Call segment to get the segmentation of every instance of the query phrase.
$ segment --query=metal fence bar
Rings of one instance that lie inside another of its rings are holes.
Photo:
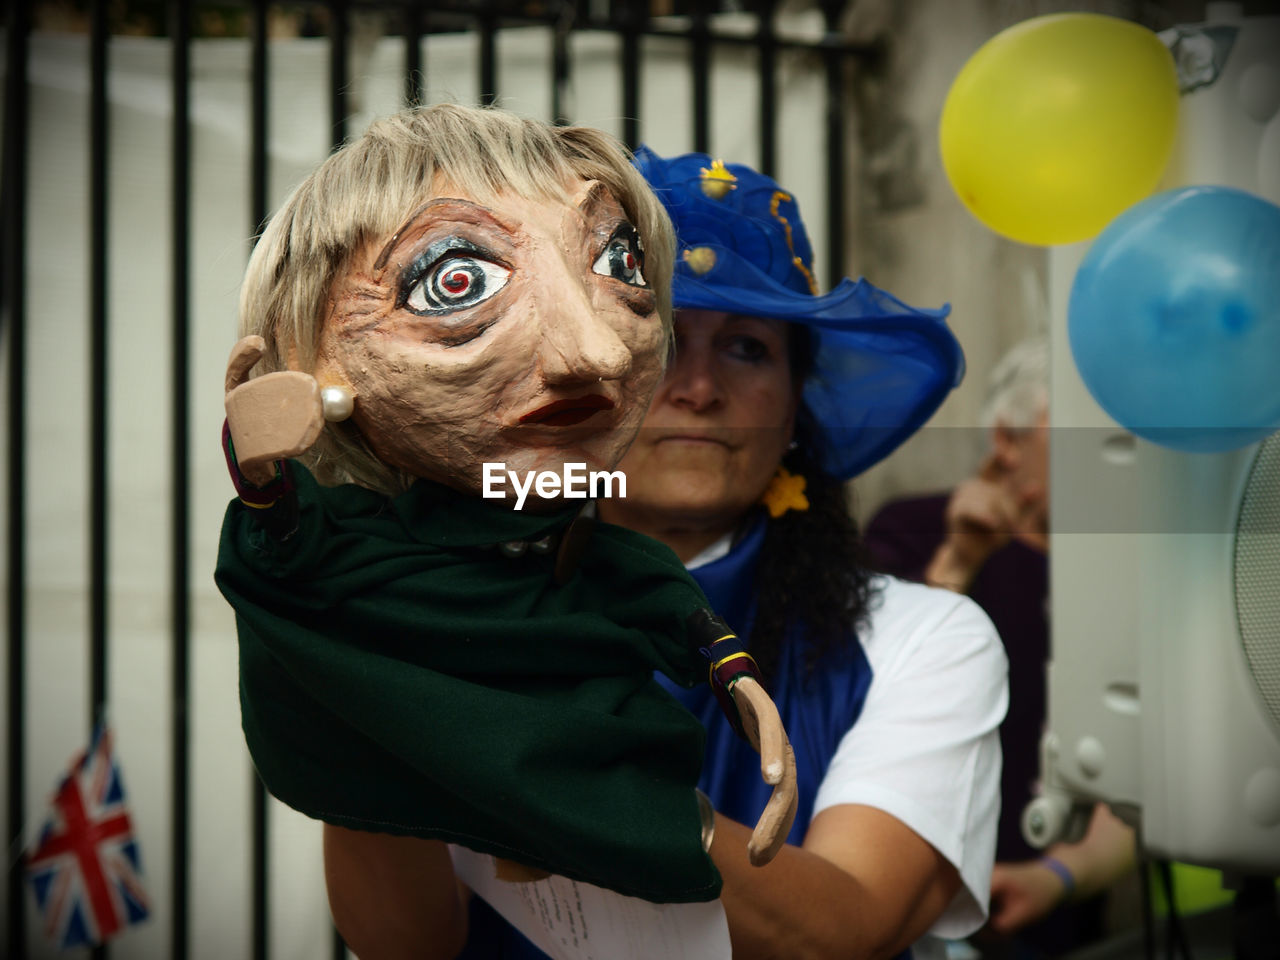
[[[617,29],[621,31],[622,54],[622,112],[623,122],[622,139],[629,148],[634,149],[640,144],[640,103],[639,88],[640,66],[640,37],[648,15],[644,0],[621,0],[622,14]]]
[[[7,956],[20,957],[25,953],[26,926],[23,860],[19,852],[24,841],[25,821],[26,601],[26,489],[24,467],[26,459],[26,350],[25,249],[29,105],[27,75],[30,22],[26,4],[18,3],[9,8],[7,19],[3,170],[4,245],[3,318],[0,334],[7,337],[8,377],[6,425],[8,437],[7,504],[7,711],[6,715],[7,825]]]
[[[347,94],[347,79],[349,52],[348,46],[348,0],[329,0],[330,84],[330,109],[332,142],[335,147],[340,145],[346,140],[348,111]]]
[[[574,29],[577,10],[575,4],[566,0],[561,0],[559,13],[553,26],[551,69],[551,122],[561,126],[572,122],[565,109],[565,94],[569,87],[571,72],[571,64],[569,50],[569,39]]]
[[[425,96],[425,81],[421,51],[423,10],[419,0],[410,0],[405,5],[404,28],[405,38],[405,102],[406,106],[414,106],[422,103]]]
[[[106,698],[107,565],[107,510],[108,346],[108,183],[109,152],[106,83],[109,36],[105,0],[93,3],[90,48],[91,99],[90,108],[90,393],[90,569],[91,589],[90,728],[102,719]]]
[[[109,476],[107,459],[109,338],[108,333],[108,191],[109,137],[106,95],[109,35],[106,0],[95,0],[91,9],[90,62],[90,231],[90,302],[89,413],[90,433],[89,495],[90,553],[90,727],[105,719],[107,688],[108,495]],[[92,947],[91,956],[96,960],[108,957],[107,944]]]
[[[497,15],[491,2],[484,2],[476,18],[479,47],[478,67],[479,95],[479,103],[484,106],[490,106],[496,103],[498,87],[496,40],[498,25]]]
[[[772,177],[776,171],[777,114],[777,84],[776,77],[778,45],[774,27],[775,0],[759,0],[759,19],[757,35],[758,55],[758,70],[760,85],[759,118],[760,152],[760,171]]]
[[[170,955],[174,960],[185,960],[188,951],[190,727],[188,710],[190,683],[190,495],[189,420],[191,415],[189,368],[191,185],[190,117],[190,5],[184,0],[170,0],[168,13],[172,55],[171,244],[171,365],[172,373],[171,476],[172,496],[170,589],[172,658],[171,673],[173,769],[171,876],[172,916]]]
[[[692,80],[692,142],[694,152],[707,152],[710,148],[710,75],[711,37],[708,23],[709,17],[708,0],[695,0],[690,35],[690,69]]]
[[[250,186],[250,218],[252,234],[255,239],[264,227],[266,216],[268,179],[267,158],[268,92],[269,78],[267,52],[267,0],[254,0],[251,21]]]
[[[844,168],[846,126],[844,112],[844,84],[846,59],[838,48],[839,22],[845,3],[841,0],[825,0],[822,4],[827,33],[823,46],[823,59],[826,84],[826,161],[828,187],[827,192],[827,262],[825,270],[827,277],[825,289],[832,289],[844,277],[844,238],[846,199],[845,172]]]

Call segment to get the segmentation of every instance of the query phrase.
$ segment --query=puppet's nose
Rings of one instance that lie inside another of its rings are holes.
[[[574,291],[542,313],[542,337],[539,350],[543,374],[549,382],[612,380],[622,378],[631,368],[632,354],[603,314],[594,307],[585,291]]]

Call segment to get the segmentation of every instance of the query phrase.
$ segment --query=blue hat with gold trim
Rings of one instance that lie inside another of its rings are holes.
[[[950,307],[915,309],[864,280],[843,279],[832,291],[820,295],[812,267],[812,250],[794,198],[770,178],[740,164],[725,164],[699,152],[663,159],[643,145],[635,152],[635,163],[666,208],[675,228],[678,246],[672,290],[674,307],[731,312],[805,324],[812,331],[816,359],[802,396],[824,435],[823,468],[835,478],[850,478],[888,455],[932,415],[964,373],[963,352],[945,322]]]

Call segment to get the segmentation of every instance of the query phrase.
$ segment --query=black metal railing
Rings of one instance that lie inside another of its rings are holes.
[[[715,105],[711,93],[714,52],[728,46],[754,49],[759,71],[758,123],[760,167],[772,174],[778,165],[779,96],[776,76],[783,52],[806,51],[826,80],[825,130],[815,132],[814,152],[825,150],[827,227],[825,270],[830,284],[844,275],[845,146],[851,98],[847,94],[850,68],[879,57],[879,48],[848,42],[838,30],[847,0],[820,2],[826,32],[817,41],[784,37],[774,29],[776,1],[762,0],[747,5],[758,20],[754,32],[725,34],[715,28],[721,4],[708,0],[666,3],[660,9],[678,16],[656,18],[647,0],[509,2],[367,2],[332,0],[276,5],[256,0],[239,4],[250,45],[249,161],[245,232],[256,237],[268,216],[269,7],[282,6],[311,10],[329,37],[329,121],[334,145],[349,135],[349,19],[357,10],[387,13],[387,28],[404,37],[404,101],[424,101],[427,41],[434,33],[470,31],[477,37],[478,101],[491,104],[501,90],[498,39],[503,30],[538,25],[552,30],[547,60],[552,122],[565,123],[573,76],[570,37],[582,31],[599,31],[618,36],[622,137],[633,148],[642,138],[641,92],[645,37],[686,40],[692,89],[691,149],[709,149]],[[22,847],[29,811],[23,798],[26,787],[29,509],[25,456],[28,443],[28,304],[25,286],[30,126],[28,73],[33,4],[19,0],[6,5],[3,184],[3,268],[0,336],[6,358],[7,544],[6,834],[10,851],[4,956],[23,958],[35,933],[26,929],[24,876],[14,852]],[[157,29],[171,44],[170,330],[171,432],[169,571],[172,717],[171,845],[172,903],[170,957],[188,957],[190,940],[191,637],[191,370],[192,224],[191,45],[201,3],[169,0]],[[87,481],[89,718],[98,721],[110,700],[109,654],[111,529],[109,499],[111,317],[108,308],[111,258],[110,221],[117,212],[110,196],[107,80],[113,38],[109,0],[89,0],[81,5],[87,13],[90,87],[88,179],[89,373],[89,475]],[[263,788],[255,776],[251,807],[251,941],[254,960],[266,960],[269,940],[268,851],[269,809]],[[345,949],[335,933],[333,956],[344,957]],[[93,951],[95,957],[110,956],[110,945]]]
[[[15,4],[7,16],[4,146],[2,174],[3,238],[3,342],[7,357],[7,414],[5,418],[8,460],[7,481],[7,620],[6,807],[6,847],[10,861],[6,904],[8,956],[20,956],[25,948],[25,888],[15,853],[25,839],[26,804],[24,795],[26,759],[24,730],[26,654],[25,568],[27,496],[22,452],[26,449],[26,293],[25,284],[26,186],[28,178],[26,145],[30,129],[26,85],[29,14],[24,4]]]

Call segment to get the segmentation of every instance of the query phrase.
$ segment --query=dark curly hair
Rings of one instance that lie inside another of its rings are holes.
[[[849,648],[865,625],[874,599],[873,576],[847,496],[845,483],[821,469],[823,434],[802,401],[797,412],[794,448],[784,456],[782,464],[789,472],[805,476],[808,511],[789,510],[779,518],[769,518],[757,568],[755,587],[757,610],[750,637],[750,647],[767,684],[776,669],[789,626],[799,622],[804,628],[806,677],[823,658]],[[789,353],[793,383],[804,383],[812,369],[814,346],[807,327],[789,323]]]

